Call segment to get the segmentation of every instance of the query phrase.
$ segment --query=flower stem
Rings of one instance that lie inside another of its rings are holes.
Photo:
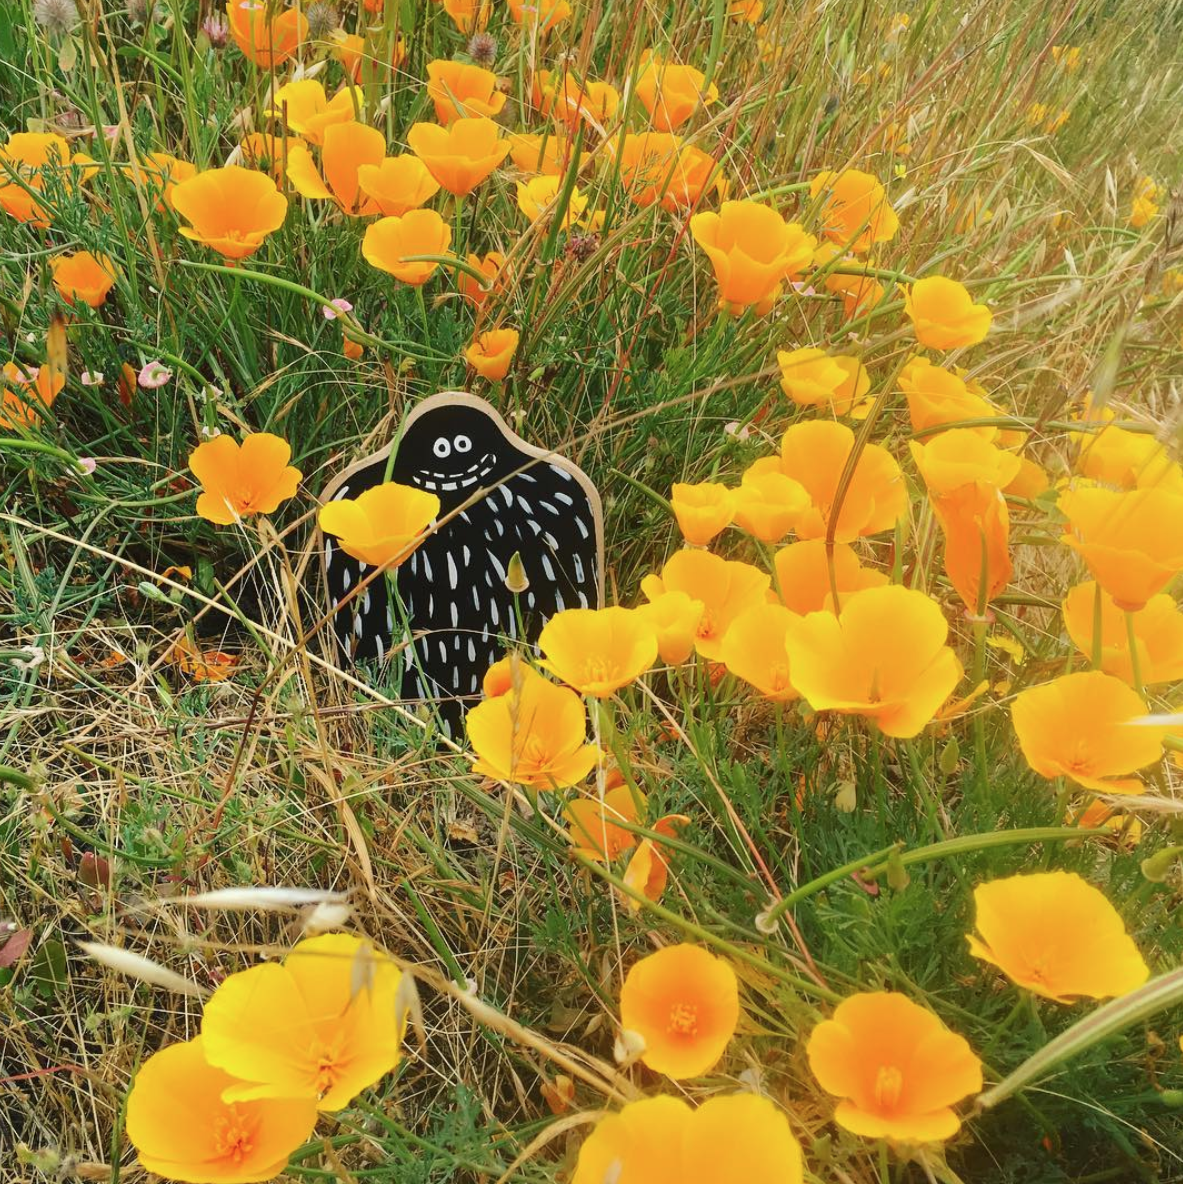
[[[1127,609],[1125,613],[1127,634],[1134,688],[1140,697],[1144,697],[1144,689],[1135,624],[1135,614]]]
[[[979,711],[974,711],[972,721],[972,726],[975,760],[975,778],[979,792],[985,790],[988,778],[988,760],[986,744],[984,715]],[[971,679],[973,687],[979,686],[985,677],[987,621],[980,617],[973,621],[974,648]]]

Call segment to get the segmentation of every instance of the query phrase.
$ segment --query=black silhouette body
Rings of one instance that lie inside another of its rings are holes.
[[[388,449],[352,466],[325,491],[325,501],[354,496],[388,479],[435,493],[441,501],[440,524],[396,571],[398,593],[411,644],[400,652],[402,698],[435,701],[447,730],[454,733],[466,706],[479,699],[484,672],[504,654],[505,639],[533,642],[550,615],[567,608],[600,606],[603,551],[600,499],[587,477],[573,464],[521,441],[486,401],[463,394],[442,394],[423,401],[409,417],[387,479]],[[344,655],[352,662],[389,659],[396,642],[408,636],[382,576],[337,611],[333,625]],[[326,579],[331,606],[337,606],[373,569],[345,554],[334,537],[323,537]],[[519,554],[529,586],[515,597],[506,584],[511,558]]]

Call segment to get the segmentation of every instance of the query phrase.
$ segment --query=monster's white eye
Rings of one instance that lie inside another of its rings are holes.
[[[451,445],[449,441],[446,437],[438,437],[433,444],[433,452],[436,457],[440,459],[445,459],[449,457],[451,452]]]
[[[470,451],[472,446],[470,438],[465,435],[457,435],[453,441],[453,447],[457,453],[466,453]]]

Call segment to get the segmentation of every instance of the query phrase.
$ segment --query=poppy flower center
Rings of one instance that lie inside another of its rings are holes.
[[[696,1005],[683,1003],[676,1003],[670,1009],[668,1021],[668,1031],[680,1035],[695,1036],[698,1030],[698,1009]]]
[[[523,763],[529,763],[539,765],[545,764],[549,758],[548,748],[544,740],[538,735],[531,733],[525,737],[522,747],[522,755]]]
[[[318,1094],[323,1096],[333,1088],[341,1074],[342,1065],[341,1048],[342,1037],[339,1035],[330,1042],[320,1044],[316,1054],[317,1068],[315,1086]]]
[[[885,1065],[878,1068],[874,1089],[874,1096],[876,1104],[881,1110],[890,1111],[898,1105],[904,1082],[903,1073],[895,1065]]]
[[[585,659],[584,665],[585,682],[590,684],[614,680],[617,673],[617,667],[615,662],[601,656],[592,656]]]
[[[216,1120],[214,1131],[214,1147],[219,1158],[226,1159],[237,1165],[241,1163],[253,1150],[253,1132],[235,1105],[230,1105],[226,1114]]]

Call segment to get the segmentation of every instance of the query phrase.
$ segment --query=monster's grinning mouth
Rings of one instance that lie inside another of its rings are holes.
[[[485,453],[478,461],[457,475],[426,471],[411,475],[412,484],[433,492],[440,491],[449,492],[472,487],[495,470],[496,459],[493,453]]]

